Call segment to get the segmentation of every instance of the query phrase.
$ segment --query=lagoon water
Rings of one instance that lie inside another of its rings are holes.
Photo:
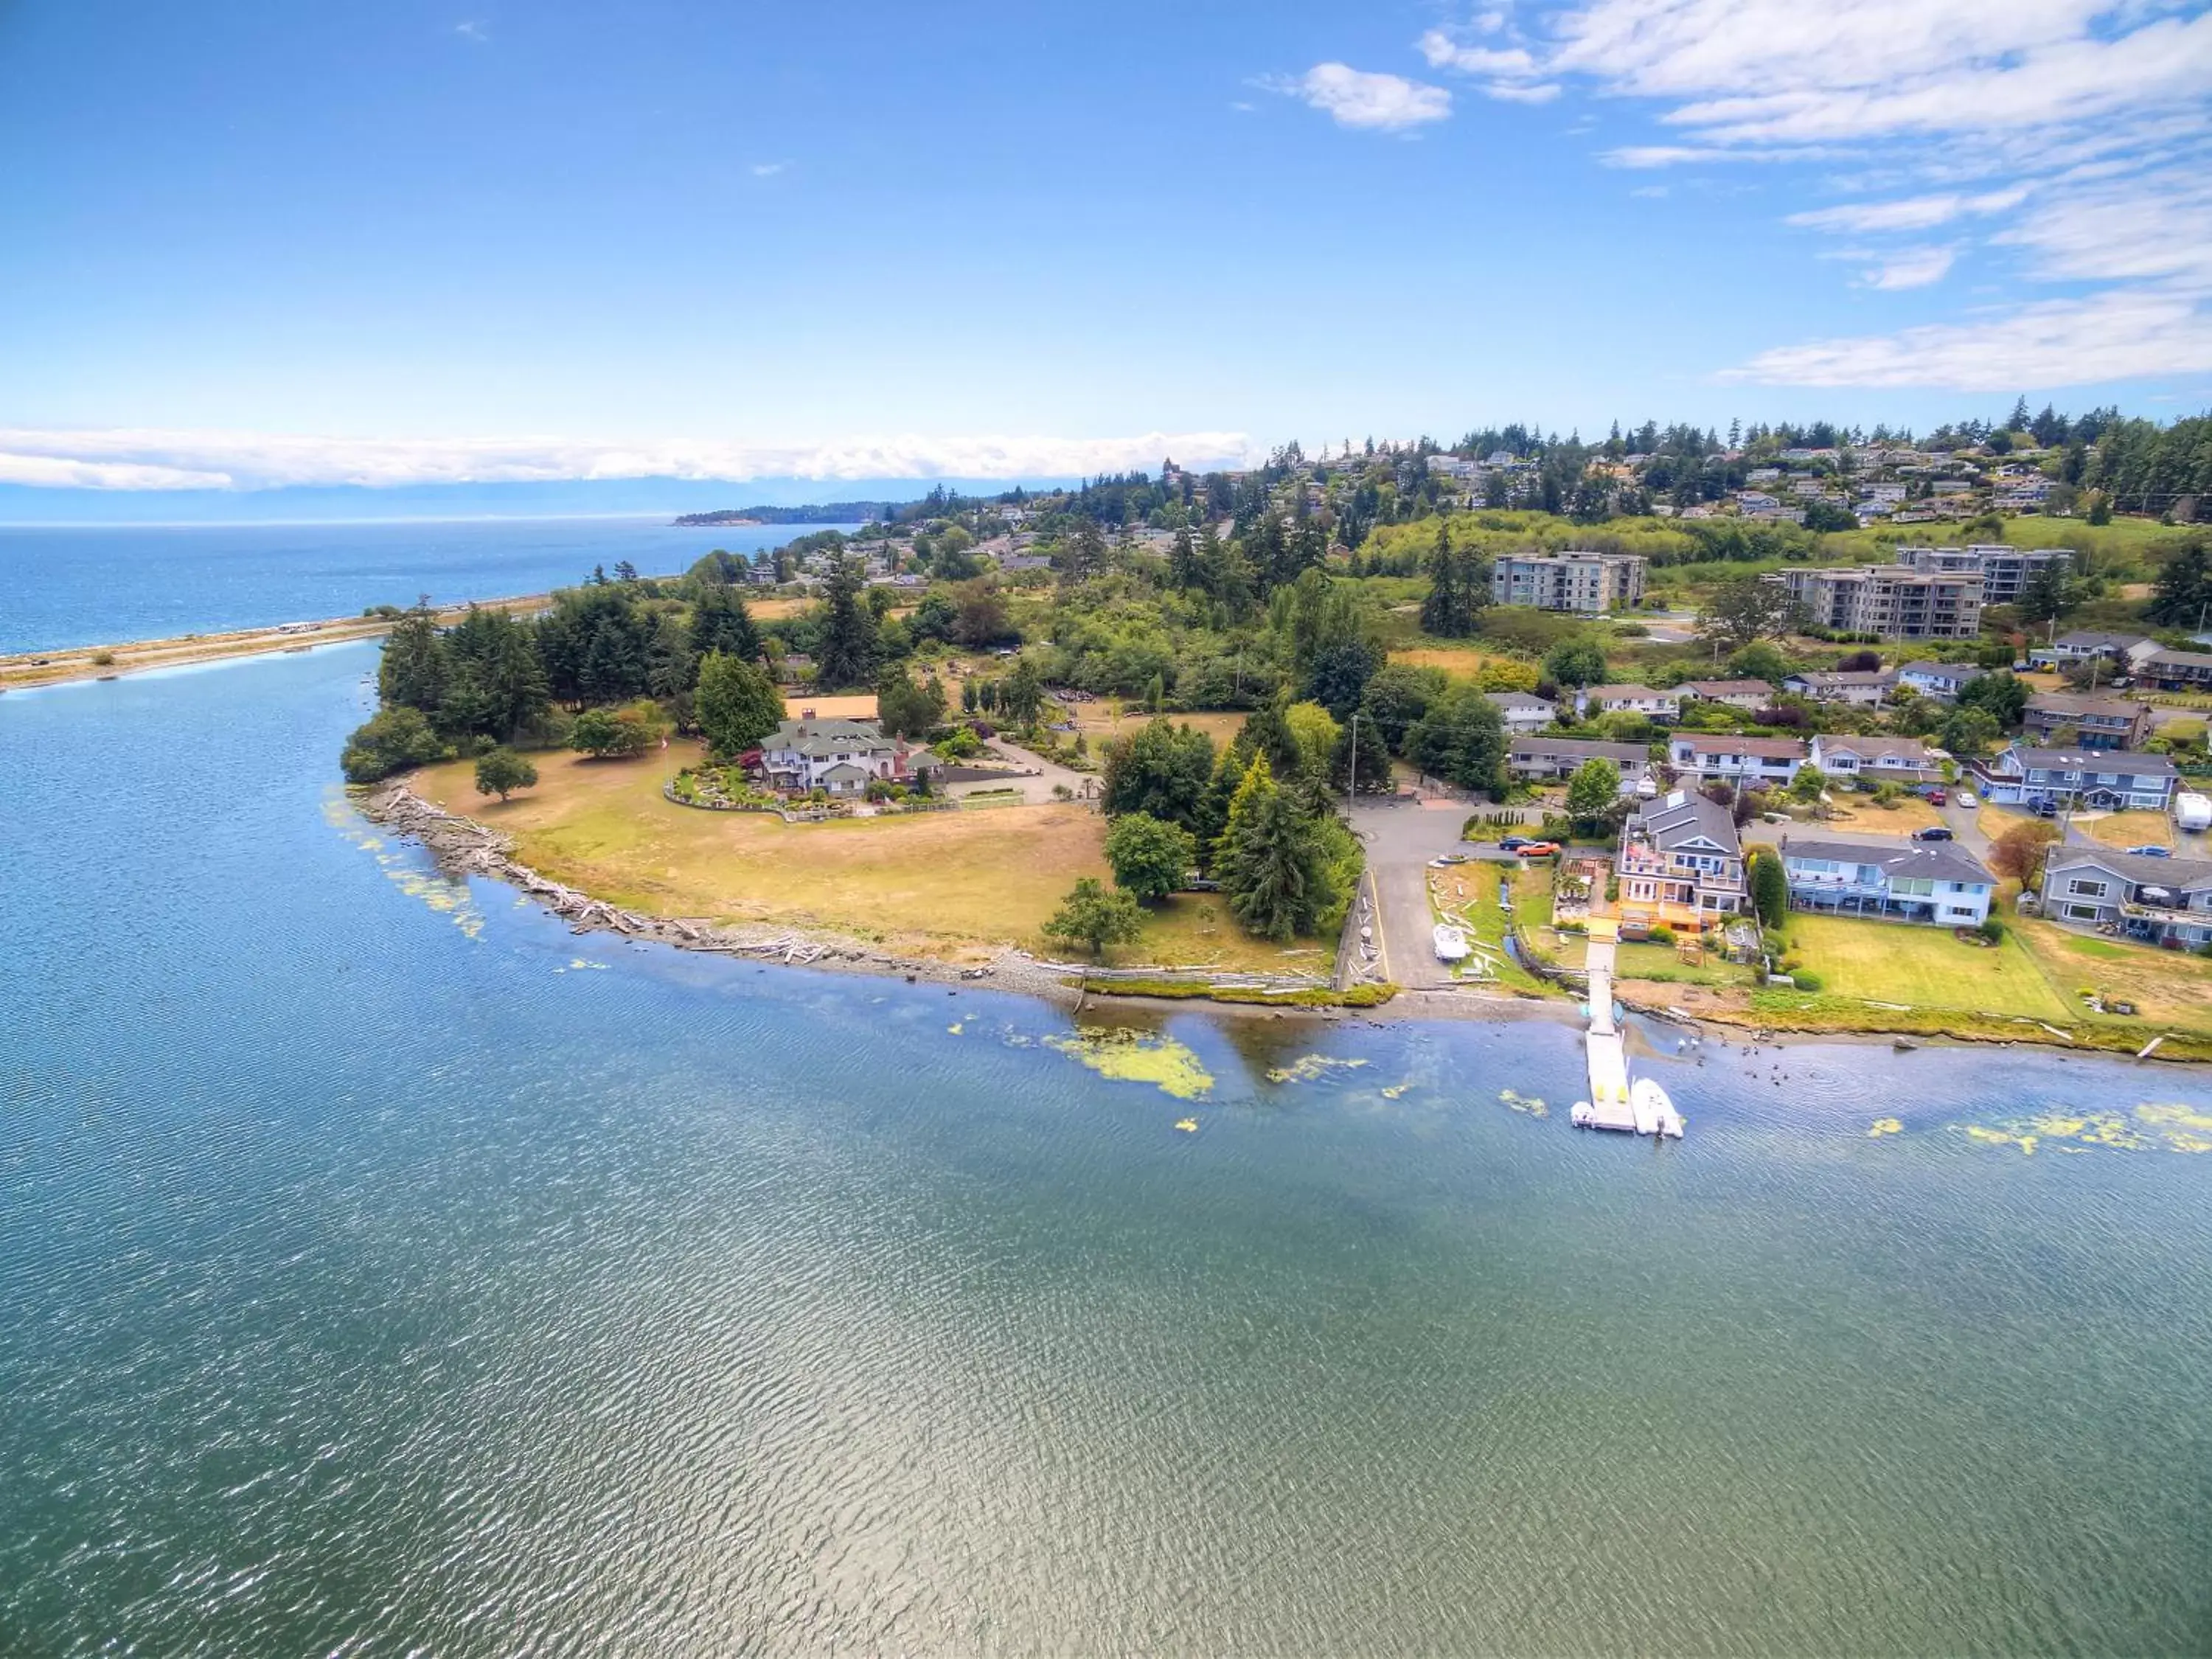
[[[40,650],[351,616],[378,604],[410,605],[422,592],[442,603],[529,594],[582,581],[594,567],[630,560],[643,574],[677,574],[714,548],[747,555],[827,526],[775,526],[676,528],[664,517],[242,525],[28,527],[0,526],[0,653]]]
[[[352,817],[332,775],[374,653],[361,646],[0,699],[0,1652],[691,1654],[741,1650],[2185,1653],[2212,1646],[2212,1090],[2197,1073],[2033,1053],[1829,1047],[1657,1062],[1692,1121],[1687,1141],[1662,1147],[1571,1130],[1578,1054],[1565,1028],[1174,1018],[1166,1031],[1212,1079],[1194,1098],[1091,1069],[1054,1010],[1004,994],[776,970],[570,934],[495,884],[454,886]]]

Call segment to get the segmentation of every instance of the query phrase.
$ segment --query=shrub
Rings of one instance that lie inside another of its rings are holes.
[[[1653,927],[1649,930],[1648,941],[1653,944],[1665,945],[1674,944],[1676,937],[1671,927],[1663,923]]]
[[[1808,992],[1819,992],[1822,988],[1824,982],[1820,975],[1809,970],[1796,969],[1791,971],[1791,977],[1796,988]]]
[[[1979,926],[1978,931],[1982,938],[1993,945],[2001,944],[2006,936],[2007,931],[2006,926],[2001,919],[1993,915],[1986,918]]]
[[[341,757],[342,769],[349,783],[371,784],[403,770],[442,758],[445,747],[421,711],[402,706],[382,710],[350,735]]]
[[[116,659],[114,651],[104,648],[94,653],[90,659],[94,665],[106,666],[112,665]]]

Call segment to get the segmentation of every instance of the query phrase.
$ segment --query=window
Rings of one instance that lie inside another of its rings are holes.
[[[2063,907],[2066,915],[2072,920],[2092,921],[2097,920],[2099,913],[2094,906],[2075,903],[2070,903]]]
[[[2067,890],[2069,893],[2086,896],[2102,898],[2107,895],[2107,885],[2104,881],[2075,878],[2069,880]]]
[[[1951,906],[1947,908],[1945,913],[1948,918],[1972,921],[1976,919],[1977,912],[1972,907]]]

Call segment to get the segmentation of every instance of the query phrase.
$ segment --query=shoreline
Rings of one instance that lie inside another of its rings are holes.
[[[395,624],[392,617],[359,616],[303,621],[139,641],[0,653],[0,691],[118,678],[155,669],[191,665],[281,652],[304,652],[320,646],[380,637]],[[434,609],[440,625],[449,626],[472,607],[506,611],[542,609],[551,602],[550,592],[462,602]]]
[[[547,878],[513,858],[513,841],[499,830],[426,800],[402,778],[348,792],[356,810],[381,829],[422,845],[448,875],[490,877],[513,886],[578,934],[597,933],[775,966],[805,968],[957,987],[965,985],[1036,997],[1077,1016],[1093,1010],[1167,1016],[1176,1012],[1383,1024],[1422,1020],[1550,1024],[1581,1029],[1583,1017],[1572,999],[1481,996],[1462,992],[1402,990],[1387,1004],[1370,1008],[1241,1003],[1211,999],[1106,995],[1083,988],[1079,966],[1049,963],[1012,945],[1001,945],[983,963],[966,965],[890,951],[872,942],[821,928],[764,922],[726,924],[702,918],[667,918],[628,910]],[[2059,1054],[2145,1064],[2128,1049],[2028,1037],[2025,1033],[1986,1034],[1776,1027],[1758,1018],[1729,1018],[1622,999],[1629,1012],[1671,1030],[1692,1032],[1706,1042],[1751,1049],[1830,1044],[1907,1048],[2031,1048]],[[2150,1059],[2173,1065],[2202,1065],[2197,1057],[2160,1051]]]

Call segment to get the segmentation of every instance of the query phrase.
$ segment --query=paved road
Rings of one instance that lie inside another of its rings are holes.
[[[1451,983],[1449,973],[1434,957],[1425,880],[1429,860],[1447,853],[1468,850],[1459,838],[1459,828],[1472,808],[1462,801],[1440,800],[1382,805],[1364,801],[1353,807],[1351,822],[1364,843],[1367,860],[1376,879],[1383,969],[1389,979],[1409,989],[1433,988]]]
[[[945,793],[952,799],[981,790],[1012,787],[1019,790],[1027,802],[1045,804],[1056,799],[1052,792],[1055,785],[1064,785],[1073,795],[1081,799],[1086,790],[1097,788],[1097,775],[1080,773],[1060,765],[1031,750],[1000,737],[994,738],[989,745],[1019,764],[1037,769],[1037,776],[1009,776],[1000,780],[982,780],[948,786]]]

